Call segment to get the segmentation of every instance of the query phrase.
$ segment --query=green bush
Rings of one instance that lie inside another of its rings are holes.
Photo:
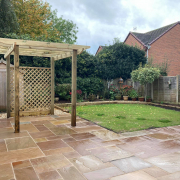
[[[55,91],[56,97],[57,95],[60,99],[61,100],[70,100],[71,96],[70,97],[71,88],[71,84],[59,84],[55,87]]]
[[[82,90],[83,95],[84,94],[86,93],[87,95],[92,94],[99,94],[103,91],[104,87],[104,85],[101,79],[99,78],[77,78],[77,88]]]

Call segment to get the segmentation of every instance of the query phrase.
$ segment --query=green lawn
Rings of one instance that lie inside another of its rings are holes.
[[[108,129],[110,129],[116,132],[136,131],[150,128],[161,127],[180,125],[180,112],[161,108],[148,105],[132,104],[109,104],[107,105],[98,105],[82,106],[78,106],[77,109],[77,115],[88,120],[96,123]]]

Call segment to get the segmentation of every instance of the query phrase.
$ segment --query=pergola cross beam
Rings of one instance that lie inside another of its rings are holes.
[[[11,56],[11,54],[14,50],[16,43],[13,43],[13,44],[5,54],[4,56],[5,60],[10,54]]]

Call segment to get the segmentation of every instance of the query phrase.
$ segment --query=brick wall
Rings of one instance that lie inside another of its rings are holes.
[[[161,63],[165,60],[167,59],[169,64],[168,75],[169,76],[175,76],[179,74],[180,74],[180,26],[178,23],[176,26],[172,28],[172,29],[162,36],[157,40],[153,43],[152,42],[151,47],[149,50],[149,57],[152,57],[155,64],[156,63]]]
[[[145,47],[135,38],[130,34],[129,35],[125,42],[124,43],[129,45],[132,46],[136,46],[142,49]]]

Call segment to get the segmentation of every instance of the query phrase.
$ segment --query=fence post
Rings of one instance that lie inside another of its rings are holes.
[[[151,84],[151,98],[153,101],[153,81]]]
[[[179,77],[180,79],[180,76],[178,74],[176,77],[176,102],[178,105],[179,99],[179,94],[180,88],[179,90],[180,84],[179,86],[180,81]]]
[[[54,59],[55,58],[51,57],[51,115],[54,115]]]
[[[7,83],[6,92],[6,100],[7,108],[6,106],[7,112],[7,118],[11,117],[10,116],[10,56],[11,55],[7,56],[6,61],[6,85]]]
[[[15,45],[14,56],[14,80],[15,96],[15,103],[14,108],[15,106],[14,110],[15,126],[15,133],[19,133],[20,131],[19,113],[19,45]]]

